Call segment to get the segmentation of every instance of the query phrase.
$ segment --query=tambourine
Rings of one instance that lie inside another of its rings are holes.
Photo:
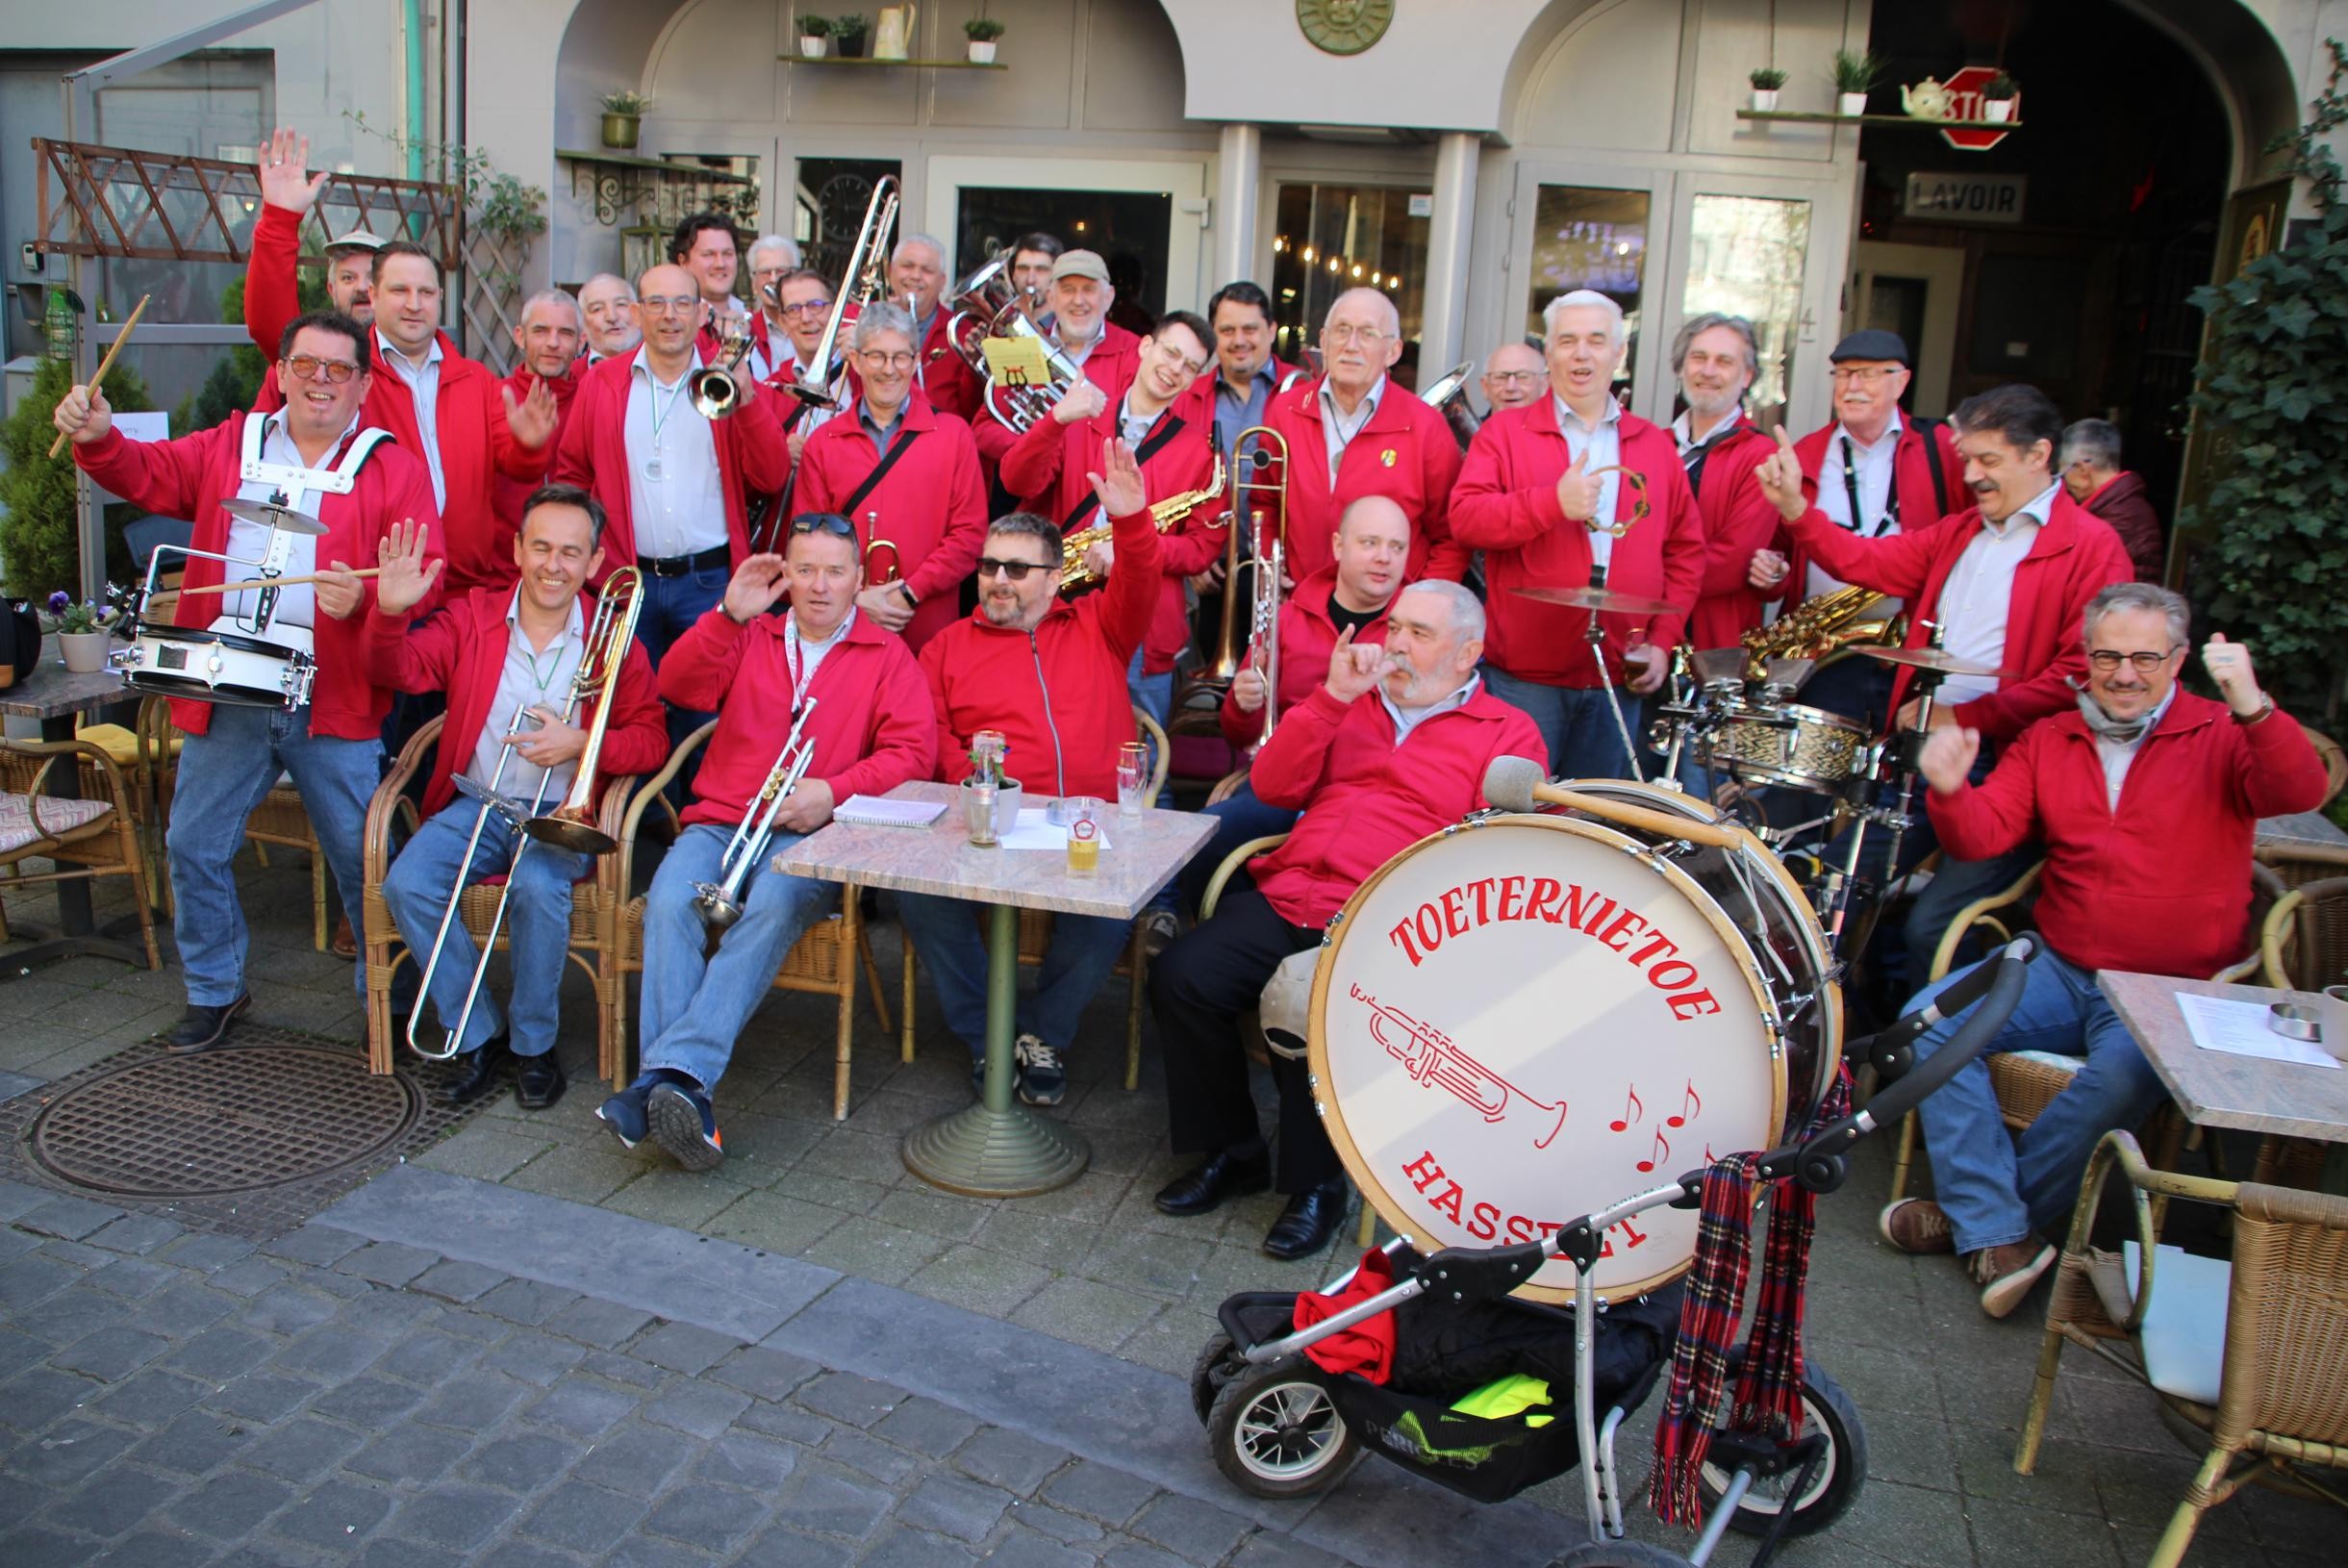
[[[1604,533],[1618,539],[1652,514],[1652,506],[1649,498],[1647,479],[1643,473],[1620,465],[1611,466],[1586,470],[1584,476],[1593,478],[1608,473],[1621,473],[1632,486],[1635,492],[1633,506],[1628,517],[1603,521],[1593,518],[1584,524],[1593,534]]]

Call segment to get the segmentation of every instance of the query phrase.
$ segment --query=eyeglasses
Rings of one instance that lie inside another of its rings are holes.
[[[1329,341],[1339,344],[1358,342],[1365,348],[1376,348],[1388,336],[1376,327],[1347,324],[1333,324],[1325,326],[1323,336]]]
[[[2087,655],[2089,663],[2098,672],[2108,673],[2116,671],[2124,658],[2137,673],[2152,674],[2183,649],[2184,645],[2177,645],[2162,652],[2142,651],[2125,652],[2108,649],[2090,650]]]
[[[1491,372],[1487,378],[1500,385],[1526,384],[1535,384],[1546,379],[1546,372],[1537,370]]]
[[[826,298],[791,304],[787,304],[780,307],[781,314],[787,316],[820,315],[830,310],[832,302]]]
[[[1030,572],[1052,569],[1051,565],[1030,561],[1009,560],[982,557],[977,564],[977,577],[982,580],[999,575],[1014,583],[1023,582]]]
[[[859,352],[857,358],[870,367],[909,368],[916,363],[916,355],[907,351],[896,351],[893,352],[871,350]]]
[[[360,367],[353,362],[322,360],[315,356],[303,354],[289,357],[283,361],[286,369],[294,377],[306,381],[322,380],[335,385],[347,384],[359,372]]]
[[[638,303],[640,309],[658,315],[684,314],[694,310],[701,302],[697,295],[680,296],[644,296]]]
[[[821,532],[851,540],[856,537],[853,523],[845,517],[834,514],[807,514],[793,518],[789,532],[795,536]]]
[[[1831,379],[1836,382],[1862,387],[1871,386],[1898,372],[1900,367],[1888,368],[1877,367],[1835,367],[1831,372]]]

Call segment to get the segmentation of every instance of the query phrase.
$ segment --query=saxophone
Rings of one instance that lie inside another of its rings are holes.
[[[1861,586],[1849,585],[1803,601],[1775,621],[1743,633],[1744,675],[1749,682],[1764,681],[1770,661],[1784,659],[1822,660],[1831,654],[1857,645],[1892,645],[1905,637],[1906,618],[1904,613],[1885,618],[1876,613],[1886,596]]]
[[[1084,565],[1084,558],[1092,545],[1112,539],[1112,522],[1105,520],[1064,537],[1061,594],[1071,595],[1098,586],[1099,580]],[[1202,489],[1183,493],[1150,505],[1149,511],[1157,533],[1165,534],[1201,505],[1222,495],[1226,476],[1223,454],[1217,449],[1210,485]]]

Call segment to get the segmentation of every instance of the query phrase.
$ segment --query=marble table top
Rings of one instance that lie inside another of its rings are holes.
[[[120,671],[105,670],[89,673],[68,672],[52,647],[46,647],[36,670],[0,692],[0,715],[47,720],[137,699],[140,695],[125,686]]]
[[[2272,845],[2348,847],[2348,832],[2344,832],[2321,812],[2309,812],[2260,820],[2256,828],[2256,844],[2262,846]]]
[[[2348,1067],[2332,1069],[2234,1054],[2197,1047],[2174,997],[2180,991],[2266,1005],[2287,1001],[2317,1008],[2326,1033],[2348,1030],[2348,1007],[2322,995],[2127,972],[2103,971],[2097,976],[2100,987],[2180,1107],[2194,1124],[2325,1142],[2348,1142]]]
[[[1131,920],[1215,834],[1216,819],[1194,813],[1149,809],[1133,820],[1115,815],[1113,802],[1104,827],[1111,846],[1101,853],[1098,871],[1091,875],[1071,875],[1063,852],[973,847],[969,843],[955,786],[923,781],[898,786],[888,797],[947,801],[949,809],[927,827],[861,826],[836,821],[775,855],[772,865],[780,872],[846,883],[1083,915]],[[1030,795],[1023,804],[1040,809],[1053,797]]]

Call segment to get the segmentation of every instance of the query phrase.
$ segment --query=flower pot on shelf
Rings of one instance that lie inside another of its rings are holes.
[[[102,672],[107,667],[111,636],[106,631],[81,633],[59,632],[57,639],[65,667],[69,672],[85,674]]]
[[[971,63],[976,64],[991,64],[995,63],[997,44],[995,40],[969,40],[968,45],[968,58]]]
[[[2007,122],[2012,117],[2015,99],[1984,99],[1982,106],[1984,119],[1993,122]]]
[[[862,58],[865,54],[866,34],[835,35],[840,58],[846,59]]]
[[[826,37],[803,36],[798,38],[799,53],[803,58],[818,59],[825,57],[829,40]]]
[[[601,117],[601,141],[604,148],[621,151],[633,151],[638,147],[642,116],[627,114],[606,113]]]
[[[1842,92],[1837,94],[1837,114],[1848,117],[1855,117],[1864,114],[1868,96],[1863,92]]]
[[[1757,113],[1774,113],[1779,109],[1780,89],[1753,89],[1752,93],[1752,109]]]

